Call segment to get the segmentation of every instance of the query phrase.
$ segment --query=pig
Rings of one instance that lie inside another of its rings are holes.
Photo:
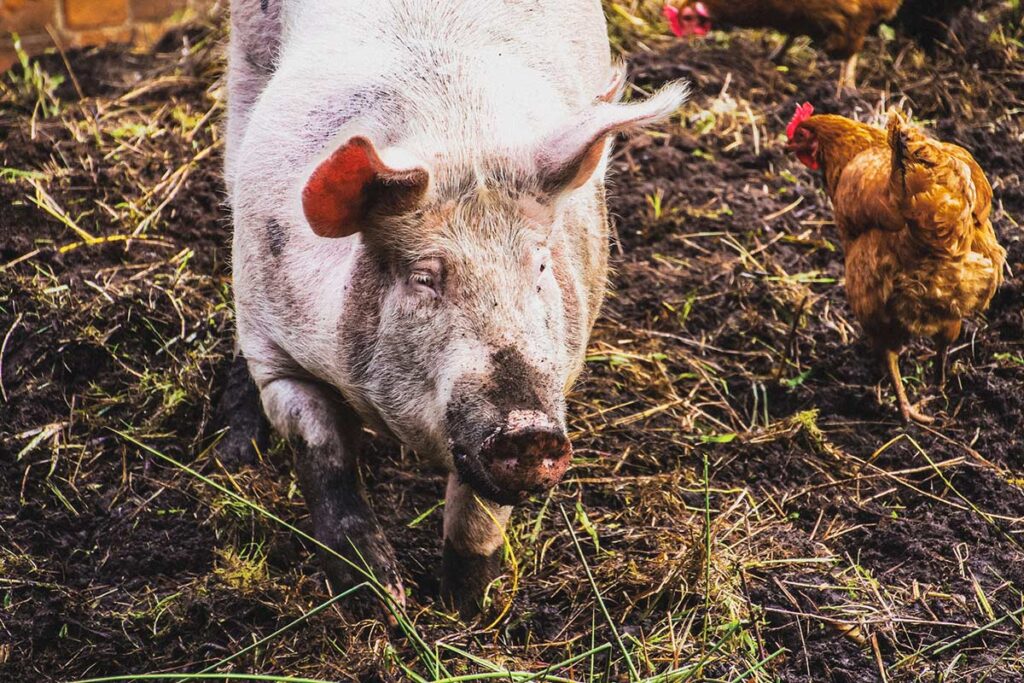
[[[233,220],[233,269],[237,340],[271,426],[292,444],[296,474],[318,541],[371,572],[399,606],[406,604],[399,563],[363,491],[357,463],[365,427],[396,440],[449,472],[444,506],[441,593],[446,604],[472,615],[488,583],[500,572],[504,529],[512,506],[559,483],[571,461],[565,398],[583,368],[586,345],[606,288],[609,229],[603,182],[613,134],[664,120],[685,101],[686,84],[673,82],[642,102],[621,103],[626,69],[612,60],[600,0],[232,0],[229,52],[225,178]],[[324,552],[325,571],[335,591],[360,578],[350,563]]]

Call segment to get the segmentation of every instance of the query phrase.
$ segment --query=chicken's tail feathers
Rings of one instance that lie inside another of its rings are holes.
[[[890,109],[887,127],[887,139],[891,152],[891,174],[889,184],[890,197],[905,219],[911,232],[918,240],[939,252],[959,254],[970,248],[974,222],[971,210],[976,198],[976,194],[967,165],[953,158],[919,128],[910,123],[902,111]]]
[[[907,174],[908,168],[913,162],[913,156],[909,144],[914,135],[916,130],[908,121],[906,114],[898,108],[893,107],[888,110],[887,133],[887,142],[891,152],[891,166],[890,191],[899,206],[904,206],[908,199]]]
[[[892,170],[894,175],[898,173],[902,176],[906,171],[908,131],[908,123],[905,114],[895,107],[890,109],[888,113],[887,134],[888,145],[892,151]]]

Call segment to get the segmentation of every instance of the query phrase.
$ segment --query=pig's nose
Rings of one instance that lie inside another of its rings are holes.
[[[485,440],[481,452],[481,460],[488,470],[493,483],[507,491],[538,492],[552,487],[560,481],[571,461],[572,449],[564,430],[542,412],[533,410],[519,410],[510,412],[504,426]]]

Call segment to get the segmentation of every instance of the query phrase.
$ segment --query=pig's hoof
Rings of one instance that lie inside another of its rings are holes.
[[[490,555],[462,553],[455,550],[447,539],[444,544],[440,593],[441,601],[447,608],[457,611],[462,619],[469,619],[478,615],[481,609],[481,601],[488,586],[500,573],[502,556],[501,548]]]
[[[393,604],[389,606],[381,605],[384,609],[386,622],[393,629],[399,625],[395,613],[400,613],[405,611],[406,607],[406,601],[404,588],[400,580],[396,583],[388,583],[383,586]]]
[[[406,600],[404,588],[400,579],[394,578],[380,585],[376,591],[366,587],[357,591],[341,601],[340,605],[348,612],[360,618],[370,618],[383,620],[392,629],[398,628],[398,620],[395,614],[400,615],[406,610]],[[328,572],[327,584],[331,595],[338,595],[362,581],[346,571],[342,576],[334,572]],[[384,596],[377,594],[380,589],[384,592]]]
[[[335,521],[340,526],[348,527],[349,536],[338,535],[336,527],[315,535],[329,547],[337,549],[337,555],[324,553],[324,566],[332,593],[337,594],[361,583],[373,581],[375,588],[365,587],[352,594],[351,598],[343,601],[347,609],[359,616],[385,619],[391,626],[396,626],[395,613],[404,611],[406,605],[405,590],[394,551],[367,508],[362,514],[351,514]],[[355,505],[365,505],[361,497],[355,494]]]
[[[215,456],[229,469],[234,469],[255,463],[259,453],[267,448],[270,438],[270,426],[263,413],[258,390],[249,373],[245,359],[239,354],[233,361],[224,380],[222,392],[214,410],[210,425],[209,436],[213,437],[223,432],[214,449]]]

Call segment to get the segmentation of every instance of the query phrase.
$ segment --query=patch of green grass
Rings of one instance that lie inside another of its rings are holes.
[[[13,95],[12,99],[31,111],[32,120],[39,118],[46,119],[56,116],[61,110],[61,103],[55,92],[65,80],[63,75],[53,75],[43,70],[38,61],[31,58],[23,48],[19,34],[15,33],[10,37],[21,69],[10,69],[7,73],[7,83],[0,82],[0,95],[6,90]]]
[[[1015,354],[1001,352],[993,354],[993,358],[998,361],[1006,362],[1012,365],[1019,366],[1024,366],[1024,354],[1019,353]]]
[[[44,172],[32,170],[26,170],[10,167],[0,167],[0,180],[7,182],[15,182],[23,180],[42,180],[48,177]]]

